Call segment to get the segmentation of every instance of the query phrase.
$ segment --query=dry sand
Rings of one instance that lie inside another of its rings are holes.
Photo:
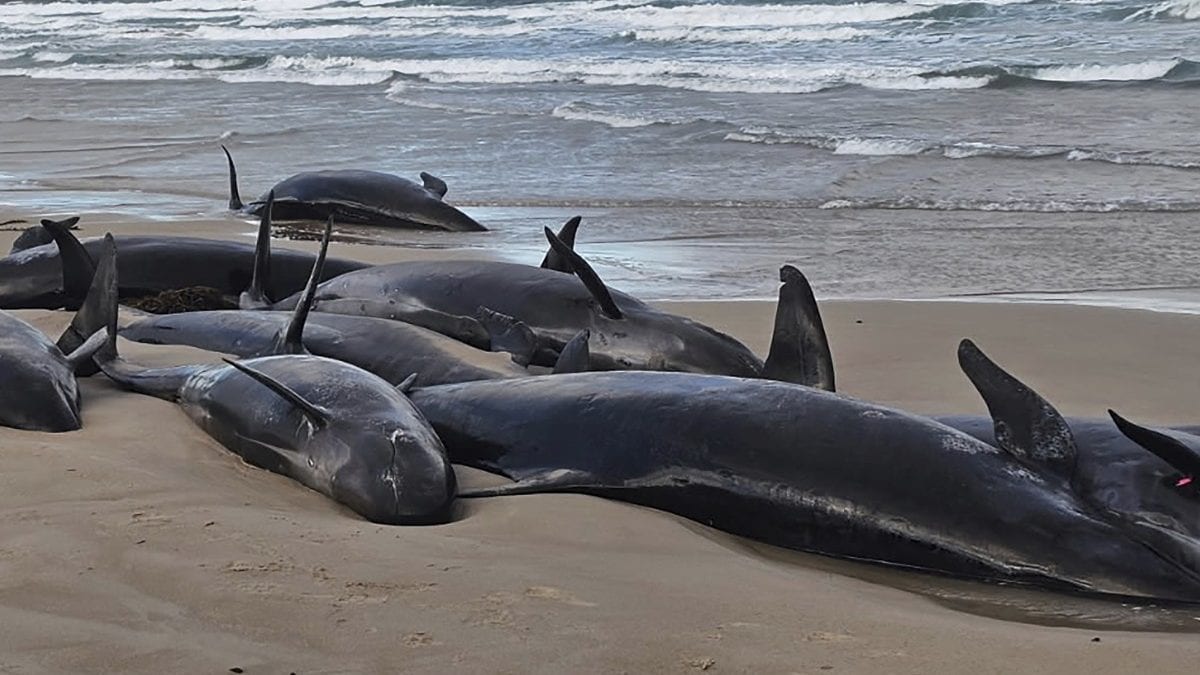
[[[672,516],[592,497],[549,495],[469,501],[454,524],[420,528],[377,527],[287,479],[247,466],[197,429],[173,403],[122,392],[99,376],[83,383],[84,430],[56,435],[0,429],[4,460],[0,491],[0,672],[31,672],[258,673],[397,672],[491,672],[1002,673],[1160,673],[1192,671],[1200,652],[1200,618],[1171,613],[1172,633],[1112,629],[1139,625],[1138,610],[896,572],[755,547]],[[841,302],[823,306],[844,392],[922,412],[982,412],[983,407],[954,363],[954,344],[967,335],[1069,413],[1099,415],[1110,405],[1149,422],[1195,422],[1200,389],[1200,318],[1132,311],[983,303]],[[676,303],[672,308],[724,328],[764,353],[773,309],[768,303]],[[126,344],[129,357],[158,363],[208,357],[193,350]],[[64,313],[29,311],[19,313],[53,335],[67,321]],[[340,247],[335,253],[384,260],[408,253],[376,247]],[[217,235],[243,227],[220,221],[210,226]],[[466,484],[493,479],[463,469]]]

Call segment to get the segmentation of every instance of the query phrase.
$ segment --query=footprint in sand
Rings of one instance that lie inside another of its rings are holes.
[[[437,644],[429,634],[423,631],[419,631],[405,635],[402,639],[402,642],[406,647],[413,648],[425,647]]]

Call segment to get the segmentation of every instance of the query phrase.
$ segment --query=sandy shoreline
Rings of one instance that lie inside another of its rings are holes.
[[[439,527],[391,528],[368,523],[289,480],[246,466],[195,427],[172,403],[121,392],[99,376],[84,383],[84,430],[60,436],[0,429],[6,462],[0,477],[0,670],[15,672],[247,672],[605,672],[906,673],[951,672],[1162,673],[1189,670],[1200,652],[1195,634],[1111,630],[1112,626],[1140,627],[1133,609],[949,582],[809,557],[756,552],[731,538],[668,515],[584,496],[532,496],[467,502],[458,521]],[[1140,311],[1007,303],[829,302],[823,308],[843,392],[919,412],[983,412],[982,404],[956,366],[954,345],[966,335],[1069,414],[1099,415],[1112,406],[1141,421],[1194,422],[1200,384],[1200,319]],[[732,333],[764,354],[774,307],[757,302],[663,303]],[[128,356],[160,362],[195,359],[192,349],[129,346]],[[341,245],[334,253],[381,261],[413,253],[392,248]],[[1037,624],[991,618],[1015,613],[1028,619],[1039,612],[996,610],[1010,598],[1043,606]],[[20,312],[52,334],[69,318],[61,312]],[[969,613],[947,606],[946,599],[966,595],[992,607]],[[126,230],[124,225],[88,221],[84,235]],[[1170,628],[1200,630],[1200,621],[1176,613]],[[222,236],[229,227],[218,222],[189,232]],[[464,470],[467,483],[488,478]]]

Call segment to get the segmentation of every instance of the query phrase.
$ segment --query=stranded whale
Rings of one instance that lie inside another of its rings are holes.
[[[275,217],[280,220],[323,220],[333,216],[340,222],[386,227],[445,230],[450,231],[486,231],[484,227],[461,211],[443,201],[448,188],[445,182],[427,173],[421,172],[422,185],[398,176],[379,172],[359,170],[334,170],[300,173],[279,182],[272,189],[275,200]],[[229,209],[259,216],[266,203],[266,195],[245,205],[241,200],[234,163],[228,150],[222,146],[228,161],[230,188]]]

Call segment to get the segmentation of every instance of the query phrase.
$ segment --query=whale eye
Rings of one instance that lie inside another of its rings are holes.
[[[311,469],[315,467],[315,460],[314,458],[310,456],[307,461],[308,465]]]

